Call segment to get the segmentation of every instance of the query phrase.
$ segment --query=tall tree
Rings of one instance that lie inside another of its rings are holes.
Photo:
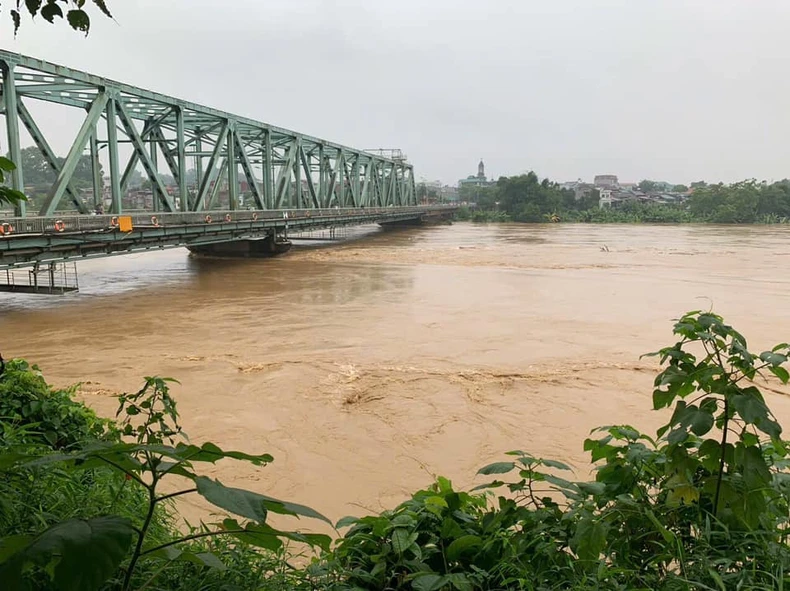
[[[533,171],[527,174],[511,177],[501,177],[496,186],[495,199],[499,204],[499,209],[510,216],[514,221],[533,222],[544,221],[546,217],[556,213],[561,210],[565,204],[573,201],[573,193],[562,189],[558,184],[547,179],[540,180]]]
[[[21,164],[26,185],[34,187],[38,190],[48,190],[55,180],[57,176],[55,172],[45,159],[37,147],[29,146],[21,150]],[[93,176],[91,157],[87,154],[80,157],[72,177],[72,184],[77,188],[86,188],[92,186]],[[58,163],[62,165],[66,159],[62,157],[58,157]],[[100,163],[99,175],[103,178],[103,170]]]
[[[644,179],[638,183],[638,189],[646,193],[651,192],[656,190],[657,184],[655,181]]]
[[[694,214],[716,223],[753,223],[760,212],[758,209],[762,196],[770,186],[763,184],[758,184],[754,179],[726,185],[722,183],[714,185],[708,185],[695,189],[688,202],[689,210]],[[761,213],[778,213],[775,211],[764,211]]]
[[[37,147],[32,146],[21,149],[21,159],[19,163],[23,171],[23,177],[27,185],[37,187],[52,184],[56,177],[55,173],[46,161]]]

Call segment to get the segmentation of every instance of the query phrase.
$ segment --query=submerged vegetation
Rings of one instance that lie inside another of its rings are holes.
[[[477,188],[465,198],[476,204],[474,208],[462,207],[458,214],[458,219],[479,222],[519,222],[536,223],[556,221],[594,223],[719,223],[723,224],[754,223],[772,224],[779,223],[790,223],[790,180],[768,183],[751,180],[726,185],[721,183],[713,185],[695,182],[690,196],[676,203],[632,200],[601,208],[597,189],[578,200],[573,191],[565,189],[547,179],[540,180],[533,172],[515,177],[502,177],[494,186]]]
[[[517,451],[479,470],[490,481],[471,491],[458,491],[443,477],[390,511],[368,517],[343,519],[335,527],[347,532],[332,542],[328,536],[275,529],[268,523],[271,513],[322,521],[323,516],[308,507],[229,487],[199,474],[200,464],[230,459],[266,466],[272,457],[223,450],[211,443],[190,445],[181,431],[168,379],[148,378],[139,392],[120,396],[116,421],[103,420],[72,397],[73,391],[52,389],[36,369],[19,360],[9,362],[0,380],[0,572],[3,589],[130,590],[409,589],[419,591],[494,589],[678,589],[782,589],[790,580],[790,458],[781,428],[758,387],[769,378],[788,383],[788,343],[758,354],[750,352],[745,338],[716,314],[691,311],[674,324],[675,342],[653,354],[663,364],[652,394],[653,408],[667,413],[668,421],[653,437],[627,425],[600,427],[583,444],[596,468],[594,482],[574,481],[566,464]],[[180,532],[176,498],[197,493],[229,517]]]

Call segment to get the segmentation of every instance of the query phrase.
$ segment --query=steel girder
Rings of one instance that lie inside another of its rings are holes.
[[[22,55],[0,50],[1,87],[10,158],[20,160],[19,120],[24,125],[58,176],[39,214],[47,217],[69,204],[61,198],[67,194],[73,207],[84,214],[89,211],[72,182],[74,170],[87,147],[94,167],[94,200],[100,184],[97,165],[99,149],[107,148],[109,164],[109,198],[111,213],[122,213],[122,200],[132,173],[141,165],[152,185],[154,211],[200,211],[213,208],[232,210],[241,207],[239,173],[240,168],[251,200],[243,207],[253,209],[411,206],[417,204],[413,168],[403,159],[392,159],[292,131]],[[61,167],[24,102],[32,98],[82,109],[88,112]],[[175,200],[162,182],[158,165],[161,160],[176,181]],[[118,144],[131,144],[133,152],[125,165],[120,162]],[[14,189],[25,190],[21,166],[10,176]],[[187,171],[194,168],[196,179],[191,184],[187,179]],[[23,205],[15,214],[25,216]]]

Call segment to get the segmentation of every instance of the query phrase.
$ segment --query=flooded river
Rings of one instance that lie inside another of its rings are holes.
[[[389,508],[440,473],[464,487],[476,483],[475,470],[515,448],[570,462],[582,478],[589,471],[581,441],[595,426],[626,422],[652,432],[666,417],[650,411],[654,362],[638,356],[672,342],[670,321],[686,310],[711,307],[744,332],[755,350],[790,340],[789,227],[506,225],[455,225],[372,235],[329,247],[301,247],[276,260],[198,261],[181,249],[80,263],[81,294],[64,298],[0,295],[0,327],[4,357],[22,356],[40,365],[49,381],[61,385],[82,381],[81,397],[103,414],[115,412],[114,393],[138,389],[143,375],[173,376],[182,383],[174,388],[186,431],[193,441],[213,440],[222,447],[274,454],[276,463],[260,470],[230,461],[207,472],[230,484],[309,504],[333,518]],[[781,421],[790,425],[790,401],[777,392],[769,398]]]

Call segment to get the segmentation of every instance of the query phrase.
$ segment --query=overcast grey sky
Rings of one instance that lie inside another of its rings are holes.
[[[474,172],[481,156],[494,176],[517,174],[529,170],[559,181],[610,173],[627,182],[648,178],[682,182],[697,180],[781,179],[790,175],[790,44],[790,3],[785,0],[398,0],[106,0],[117,22],[95,16],[87,39],[65,27],[27,21],[13,41],[6,21],[2,33],[5,48],[361,148],[400,147],[408,154],[418,176],[452,183]]]

